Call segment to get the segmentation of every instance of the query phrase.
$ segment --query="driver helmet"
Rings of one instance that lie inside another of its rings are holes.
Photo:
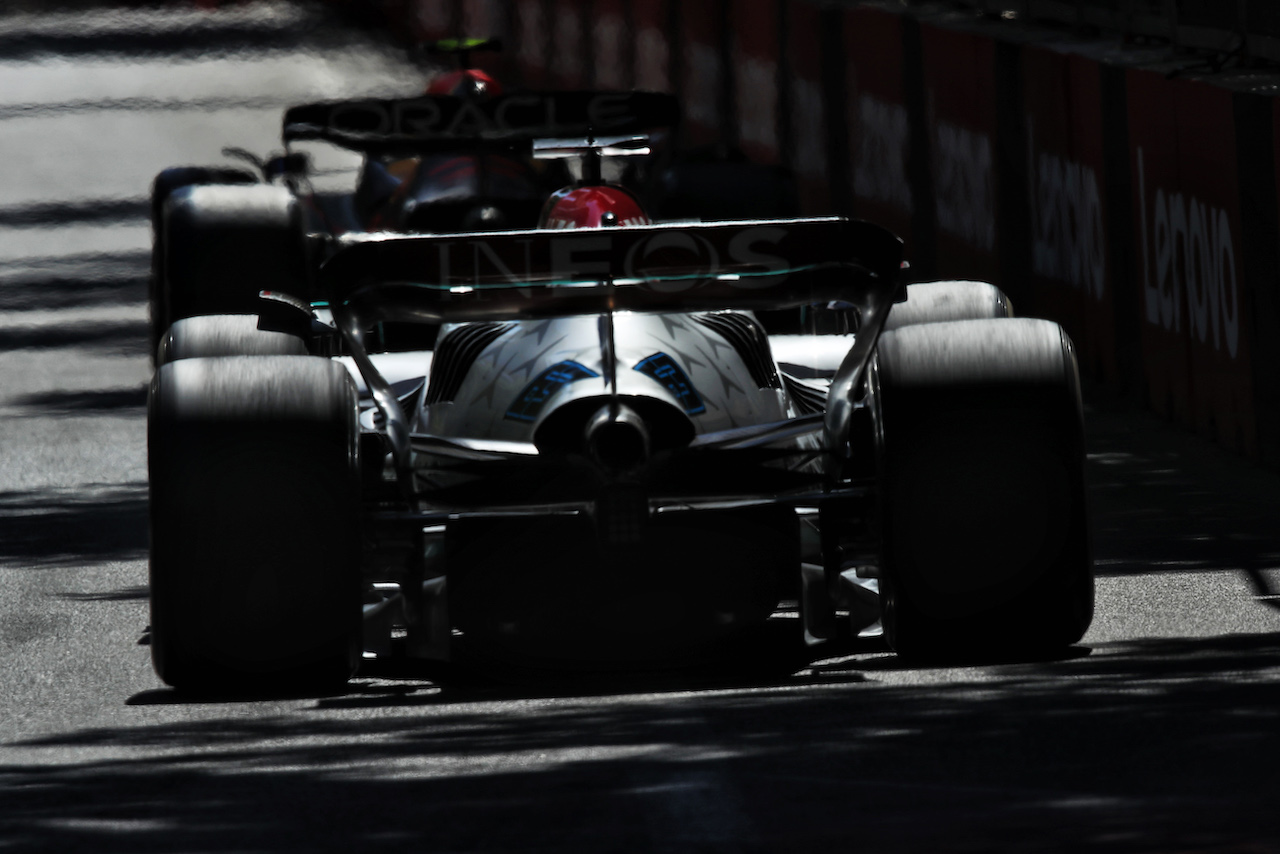
[[[561,189],[552,195],[544,206],[539,222],[540,228],[569,229],[648,225],[651,221],[634,195],[623,187],[612,185]]]
[[[494,78],[482,70],[474,68],[465,68],[439,75],[432,79],[426,89],[426,94],[458,97],[467,100],[475,100],[502,95],[502,87]]]

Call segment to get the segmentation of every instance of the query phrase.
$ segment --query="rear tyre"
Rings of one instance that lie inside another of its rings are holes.
[[[178,320],[162,335],[156,353],[157,366],[182,359],[227,356],[305,356],[309,354],[305,341],[297,336],[287,333],[259,329],[257,315],[209,315]]]
[[[907,286],[907,301],[892,306],[883,329],[890,330],[912,325],[967,320],[1005,318],[1013,316],[1012,304],[1006,295],[996,286],[985,282],[955,280],[916,283]]]
[[[157,293],[163,290],[161,284],[163,277],[165,234],[163,211],[166,202],[173,193],[183,188],[195,185],[245,185],[258,183],[257,177],[250,171],[231,167],[215,167],[183,166],[163,170],[154,178],[150,199],[150,212],[153,234],[153,245],[148,297],[153,315],[153,327],[159,324],[155,312],[157,304]],[[151,340],[151,351],[154,356],[159,331],[164,332],[162,327],[158,332],[153,329]]]
[[[289,357],[188,358],[160,366],[152,383],[148,420],[151,532],[150,573],[153,665],[161,680],[189,691],[235,690],[280,691],[324,689],[344,683],[358,664],[361,634],[361,596],[356,391],[345,368],[324,359]]]
[[[919,324],[883,334],[878,347],[878,411],[881,422],[882,617],[888,642],[899,653],[916,657],[1038,656],[1069,646],[1081,639],[1093,616],[1093,576],[1085,501],[1083,423],[1074,346],[1057,324],[1030,318]]]
[[[158,212],[151,305],[152,343],[154,347],[171,324],[182,318],[214,314],[256,314],[260,305],[258,295],[261,290],[276,290],[306,299],[310,296],[308,253],[302,208],[294,194],[282,187],[257,184],[248,186],[228,185],[199,185],[182,187],[169,194]]]

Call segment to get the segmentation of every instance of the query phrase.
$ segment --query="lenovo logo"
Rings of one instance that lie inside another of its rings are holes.
[[[1235,359],[1239,349],[1241,300],[1237,275],[1235,245],[1228,214],[1189,193],[1169,192],[1158,186],[1153,197],[1148,197],[1143,149],[1137,149],[1145,315],[1146,322],[1174,333],[1190,335]],[[1184,307],[1189,317],[1184,319]]]

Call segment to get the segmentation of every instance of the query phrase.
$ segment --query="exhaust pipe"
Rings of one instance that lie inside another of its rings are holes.
[[[616,400],[601,407],[587,422],[584,434],[585,447],[588,457],[610,476],[617,476],[632,472],[644,466],[650,456],[650,438],[648,428],[643,418],[632,408]]]

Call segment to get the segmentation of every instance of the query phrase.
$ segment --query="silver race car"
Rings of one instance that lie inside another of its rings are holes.
[[[193,316],[171,325],[160,343],[149,408],[153,661],[163,681],[181,688],[340,684],[364,658],[395,655],[550,663],[677,662],[727,649],[794,601],[808,643],[882,629],[894,650],[913,657],[1044,654],[1077,642],[1092,619],[1093,582],[1084,494],[1081,402],[1073,346],[1056,323],[1015,317],[999,289],[973,281],[906,285],[900,240],[874,225],[837,218],[652,224],[631,192],[598,180],[598,155],[641,150],[640,140],[543,144],[543,155],[584,157],[584,180],[550,197],[539,229],[438,235],[362,235],[346,239],[318,271],[318,300],[264,291],[258,315]],[[433,350],[387,352],[379,336],[386,324],[439,325]]]

